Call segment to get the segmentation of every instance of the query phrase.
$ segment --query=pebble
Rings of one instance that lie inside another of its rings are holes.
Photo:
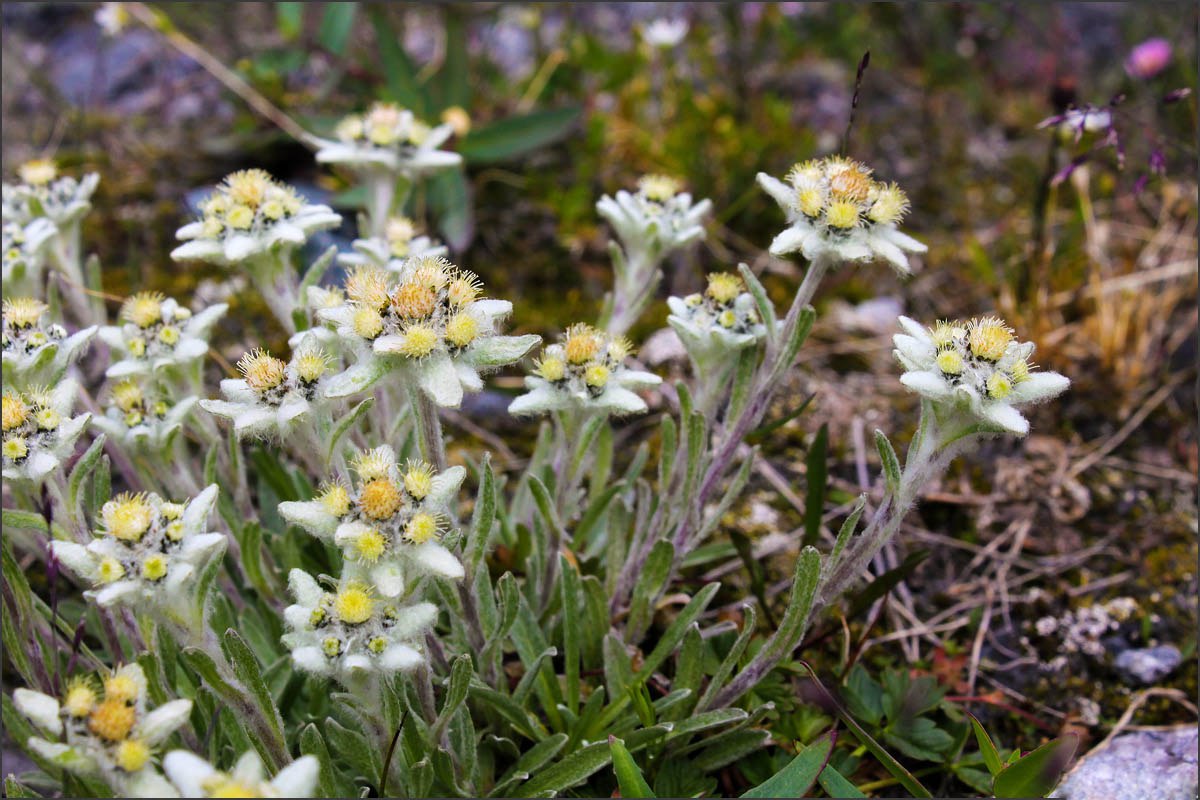
[[[1115,668],[1130,682],[1143,685],[1150,685],[1156,683],[1179,666],[1182,661],[1181,651],[1173,645],[1162,645],[1157,647],[1125,650],[1118,655],[1115,661]]]
[[[1067,800],[1191,800],[1196,797],[1200,782],[1197,769],[1197,726],[1189,724],[1163,731],[1142,731],[1118,736],[1105,749],[1098,748],[1082,758],[1049,797]]]

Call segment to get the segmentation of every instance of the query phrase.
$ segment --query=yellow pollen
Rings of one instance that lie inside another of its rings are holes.
[[[361,487],[359,502],[364,514],[373,519],[380,520],[387,519],[393,516],[399,508],[402,502],[402,497],[396,485],[389,478],[378,478],[368,482]]]
[[[386,650],[387,644],[387,639],[381,636],[377,636],[369,640],[367,644],[367,648],[373,655],[380,655]]]
[[[106,584],[114,582],[124,577],[125,573],[124,567],[115,559],[111,557],[106,557],[100,563],[97,570],[97,582],[100,584]]]
[[[1011,394],[1012,390],[1012,384],[1008,377],[1000,372],[994,372],[988,379],[986,383],[986,388],[988,396],[993,399],[1002,400]]]
[[[463,270],[456,273],[454,277],[447,284],[447,298],[451,306],[460,308],[476,300],[482,291],[482,284],[476,275],[472,272]]]
[[[90,714],[88,725],[89,730],[97,736],[111,742],[123,741],[129,734],[136,721],[136,713],[135,708],[121,700],[113,699],[104,699]]]
[[[855,202],[848,200],[834,200],[827,208],[825,214],[825,221],[830,227],[844,230],[853,228],[858,225],[860,208]]]
[[[166,520],[176,520],[181,517],[187,505],[182,503],[163,502],[160,506],[159,512]]]
[[[54,161],[49,159],[36,159],[25,163],[19,167],[18,172],[20,179],[25,183],[31,186],[41,186],[51,183],[57,176],[57,167]]]
[[[47,305],[33,298],[23,297],[25,298],[7,299],[3,300],[3,322],[14,328],[29,328],[35,326],[40,318],[48,309]]]
[[[400,317],[412,319],[425,319],[432,315],[437,305],[437,293],[426,284],[413,281],[404,283],[397,287],[390,298],[391,306]]]
[[[77,719],[87,717],[95,706],[97,699],[96,693],[90,684],[86,679],[76,679],[69,687],[65,696],[63,704],[64,708],[70,716]]]
[[[894,183],[879,190],[878,194],[867,215],[871,221],[882,224],[892,224],[900,221],[908,210],[909,204],[906,194]]]
[[[703,296],[697,292],[686,296],[684,299],[685,304],[690,307],[699,307],[703,302]]]
[[[141,572],[144,579],[151,581],[156,581],[160,580],[166,576],[168,571],[167,557],[162,554],[155,554],[146,558],[142,565]]]
[[[957,350],[951,349],[941,350],[936,359],[936,364],[938,368],[943,374],[952,375],[957,375],[961,374],[964,368],[964,363],[962,357]]]
[[[416,544],[422,544],[436,537],[439,531],[438,519],[434,515],[424,512],[420,512],[413,516],[406,526],[404,532],[405,538]]]
[[[358,560],[373,564],[386,552],[387,541],[383,534],[375,529],[368,529],[362,533],[354,540],[353,547]]]
[[[22,437],[17,436],[4,439],[3,445],[3,457],[13,461],[19,461],[28,455],[28,446],[26,440]]]
[[[151,753],[149,746],[143,741],[136,739],[128,739],[118,746],[115,756],[115,760],[120,769],[126,772],[137,772],[144,768],[150,759]]]
[[[567,360],[570,364],[582,364],[593,359],[599,351],[602,343],[600,333],[589,325],[585,323],[578,323],[568,328],[563,346]]]
[[[313,383],[320,379],[326,371],[328,362],[324,353],[319,350],[305,350],[295,356],[293,362],[296,375],[301,381],[307,384]]]
[[[139,693],[139,684],[128,673],[119,670],[110,675],[104,682],[104,688],[105,698],[117,700],[131,704],[137,697]]]
[[[272,220],[280,220],[285,214],[284,204],[278,200],[269,200],[262,205],[262,212],[265,218]]]
[[[334,598],[333,607],[339,619],[346,624],[355,625],[363,623],[370,619],[374,611],[375,601],[365,584],[351,584],[340,590]]]
[[[232,173],[225,178],[225,193],[233,202],[256,209],[263,201],[268,190],[274,186],[274,181],[268,173],[260,169],[250,169]]]
[[[146,346],[145,340],[140,337],[136,337],[128,341],[127,346],[131,355],[137,358],[144,357]]]
[[[633,344],[628,338],[621,336],[609,341],[606,350],[608,357],[612,362],[619,363],[636,352]]]
[[[403,479],[405,491],[412,497],[419,501],[425,498],[433,488],[433,481],[434,471],[432,466],[423,462],[410,462],[407,466]]]
[[[149,528],[152,521],[153,510],[147,501],[145,495],[124,493],[105,503],[101,509],[101,516],[106,532],[111,536],[123,541],[138,542]]]
[[[476,319],[467,313],[458,313],[451,317],[446,324],[445,336],[447,340],[457,347],[465,347],[475,340],[479,332],[479,325]]]
[[[400,351],[404,356],[411,358],[422,358],[427,356],[434,350],[438,343],[438,335],[434,329],[426,325],[417,324],[409,326],[405,331]]]
[[[172,347],[178,343],[181,335],[179,329],[172,325],[167,325],[160,330],[157,336],[158,339],[165,344]]]
[[[38,411],[36,415],[36,422],[39,429],[46,431],[57,429],[62,420],[61,414],[54,409],[47,407]]]
[[[587,384],[594,388],[602,388],[607,384],[610,374],[610,370],[605,366],[601,364],[592,364],[585,369],[584,377]]]
[[[351,501],[346,488],[340,484],[331,484],[318,498],[325,511],[339,518],[344,517],[349,511]]]
[[[977,357],[990,361],[996,361],[1003,357],[1009,345],[1014,340],[1011,331],[1001,320],[994,318],[987,318],[973,321],[968,325],[968,344],[972,353]]]
[[[1009,375],[1014,383],[1020,383],[1030,379],[1030,366],[1027,361],[1021,359],[1012,364],[1009,370]]]
[[[166,526],[164,533],[169,540],[176,542],[180,541],[184,535],[184,528],[181,521],[173,521]]]
[[[743,290],[743,284],[740,277],[727,273],[710,273],[708,277],[707,295],[716,302],[722,304],[728,304],[734,301]]]
[[[719,314],[717,318],[718,324],[727,329],[732,328],[736,325],[737,319],[736,314],[730,309],[726,309]]]
[[[330,636],[325,638],[322,642],[322,650],[327,657],[332,658],[340,654],[342,647],[341,641],[335,637]]]
[[[811,183],[817,181],[821,178],[823,170],[822,162],[813,159],[796,164],[788,171],[787,180],[794,185],[798,185],[803,182]]]
[[[866,200],[873,186],[871,178],[855,165],[841,171],[830,177],[830,189],[834,196],[840,199],[845,199],[860,203]]]
[[[281,360],[270,355],[268,351],[261,349],[257,349],[246,354],[238,361],[237,366],[242,373],[249,387],[258,392],[263,392],[276,388],[284,381],[286,370],[286,364]]]
[[[144,395],[140,386],[134,379],[126,379],[116,384],[112,391],[113,402],[121,410],[127,412],[138,406],[142,403]]]
[[[363,451],[355,460],[354,467],[361,480],[365,482],[385,477],[393,465],[393,461],[382,447],[371,450]]]
[[[638,189],[641,194],[648,199],[660,203],[669,200],[680,191],[681,185],[679,181],[669,176],[657,174],[643,176],[638,182]]]
[[[350,142],[362,136],[363,130],[363,123],[361,117],[354,115],[349,115],[341,120],[337,125],[335,129],[335,134],[339,140]]]
[[[2,430],[7,432],[24,424],[30,412],[23,398],[15,392],[10,391],[4,393],[0,405],[0,418],[2,418]]]
[[[940,320],[931,331],[931,337],[936,348],[943,349],[952,346],[954,343],[956,331],[959,330],[954,324]]]
[[[258,788],[250,785],[239,782],[223,774],[218,774],[204,780],[202,786],[208,798],[254,798],[263,796]]]
[[[535,368],[534,373],[549,381],[554,382],[562,380],[565,375],[565,365],[561,358],[553,356],[547,356],[539,360]]]
[[[359,267],[346,278],[345,289],[347,296],[357,304],[376,310],[382,309],[388,303],[388,296],[387,277],[384,271],[375,267]]]
[[[160,292],[140,292],[128,298],[121,307],[121,318],[141,328],[147,328],[159,322],[162,318],[162,304],[165,298]]]
[[[254,211],[249,207],[245,205],[236,205],[226,214],[226,223],[229,228],[236,230],[247,230],[252,226],[254,217]]]
[[[812,187],[807,187],[798,191],[796,203],[798,209],[807,217],[814,218],[819,216],[824,205],[824,198],[820,190]]]
[[[427,287],[435,291],[440,291],[448,282],[454,269],[453,265],[446,259],[434,256],[426,256],[412,262],[409,282],[416,283]]]
[[[370,307],[359,307],[354,314],[352,324],[354,334],[365,339],[373,339],[380,335],[383,329],[383,319],[378,311]]]

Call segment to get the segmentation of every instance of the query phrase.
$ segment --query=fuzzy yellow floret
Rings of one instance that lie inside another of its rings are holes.
[[[112,396],[114,404],[121,410],[127,412],[141,405],[144,397],[143,390],[135,379],[126,379],[119,382],[113,387]]]
[[[452,316],[446,323],[445,336],[448,341],[457,347],[465,347],[475,340],[479,333],[479,323],[474,317],[466,313],[459,313]]]
[[[717,323],[727,329],[733,328],[737,322],[737,315],[730,309],[726,309],[717,316]]]
[[[638,182],[638,189],[641,194],[648,199],[657,202],[664,202],[675,196],[682,189],[679,181],[669,176],[657,174],[643,176]]]
[[[555,356],[544,356],[536,362],[534,373],[547,380],[553,382],[559,381],[563,379],[565,375],[565,365],[562,359]]]
[[[225,178],[225,193],[233,202],[256,209],[264,200],[268,191],[275,185],[274,181],[268,173],[260,169],[250,169],[232,173]]]
[[[144,741],[137,739],[127,739],[118,746],[115,756],[115,760],[119,768],[126,772],[137,772],[144,768],[151,758],[151,751],[149,747]]]
[[[609,341],[606,350],[607,355],[610,360],[615,363],[619,363],[634,354],[636,349],[631,341],[627,337],[620,336]]]
[[[424,512],[419,512],[411,518],[405,528],[404,534],[406,539],[416,544],[421,544],[434,538],[438,535],[440,528],[439,521],[434,515]]]
[[[563,346],[567,361],[572,364],[583,364],[593,359],[598,353],[602,344],[602,337],[600,332],[585,323],[578,323],[567,329]]]
[[[345,487],[336,483],[327,487],[317,498],[325,510],[332,515],[341,518],[349,512],[351,500],[348,492]]]
[[[24,437],[15,436],[4,439],[3,444],[3,457],[12,461],[19,461],[28,456],[28,445]]]
[[[121,700],[107,698],[94,708],[89,717],[88,728],[94,735],[111,742],[123,741],[128,736],[136,721],[136,712],[134,707]]]
[[[24,399],[17,393],[13,391],[6,391],[0,401],[0,417],[3,431],[7,432],[24,424],[29,417],[29,409]]]
[[[149,528],[152,521],[153,511],[144,494],[123,493],[105,503],[101,509],[101,517],[106,531],[109,535],[122,541],[133,542],[139,541]]]
[[[741,278],[730,273],[712,273],[707,276],[708,283],[705,294],[718,303],[725,304],[731,303],[742,293],[744,285]]]
[[[57,167],[54,161],[50,159],[35,159],[22,164],[17,171],[21,181],[31,186],[41,186],[49,184],[57,177]]]
[[[388,478],[377,478],[366,483],[360,488],[359,504],[364,514],[370,518],[379,520],[391,518],[400,507],[403,499],[397,486]]]
[[[342,643],[338,638],[330,636],[322,640],[322,651],[327,657],[332,658],[340,654],[342,649]]]
[[[131,338],[127,343],[127,347],[130,354],[136,358],[140,358],[145,355],[146,343],[144,339],[140,337]]]
[[[388,291],[387,276],[385,272],[378,268],[369,266],[356,268],[347,278],[345,284],[346,295],[356,303],[362,306],[377,310],[381,309],[388,303]]]
[[[382,447],[364,451],[356,457],[353,467],[363,482],[385,477],[394,464],[393,458]]]
[[[258,788],[238,781],[222,773],[218,773],[205,779],[201,784],[207,798],[244,798],[261,797],[262,795]]]
[[[950,375],[958,375],[962,373],[964,368],[964,362],[962,357],[957,350],[951,349],[946,349],[939,352],[936,358],[936,364],[938,368],[943,374]]]
[[[1011,329],[1001,320],[997,318],[984,318],[971,321],[968,326],[968,345],[971,351],[976,357],[991,361],[996,361],[1003,357],[1009,345],[1014,341]]]
[[[435,349],[439,341],[438,333],[430,326],[423,324],[414,324],[407,327],[404,331],[403,341],[400,347],[400,353],[407,357],[417,359],[426,357]]]
[[[352,583],[339,590],[333,601],[333,609],[340,620],[346,624],[355,625],[365,622],[371,618],[375,607],[375,601],[368,586],[360,583]]]
[[[814,218],[820,215],[825,203],[825,199],[821,191],[814,187],[806,187],[798,190],[796,197],[796,207],[807,217]]]
[[[833,228],[846,230],[856,227],[859,223],[860,206],[851,200],[834,200],[827,207],[825,213],[826,224]]]
[[[988,396],[993,399],[1002,400],[1010,395],[1012,391],[1012,383],[1006,375],[1000,372],[994,372],[988,379],[986,383],[986,388]]]
[[[849,162],[841,169],[830,176],[829,184],[830,190],[835,198],[849,200],[856,203],[860,203],[866,200],[872,189],[874,184],[863,166],[854,162]]]
[[[447,298],[451,306],[460,308],[472,302],[478,298],[482,290],[482,283],[474,273],[466,270],[458,270],[450,279],[447,284]]]
[[[899,222],[905,215],[909,207],[909,202],[905,193],[894,183],[880,189],[876,198],[868,212],[868,218],[873,222],[881,224],[893,224]]]
[[[168,561],[166,556],[162,554],[153,554],[143,561],[141,570],[142,576],[145,580],[154,581],[160,580],[166,576],[168,571]]]
[[[339,121],[335,129],[335,135],[339,140],[347,142],[353,141],[361,137],[363,133],[363,119],[357,115],[348,115]]]
[[[423,282],[419,283],[414,280],[399,285],[391,295],[390,302],[392,308],[399,317],[411,319],[425,319],[432,315],[437,306],[437,295],[435,290]]]
[[[69,684],[63,702],[63,707],[69,716],[78,719],[87,717],[95,706],[98,700],[96,691],[90,680],[76,678]]]
[[[181,337],[181,333],[178,327],[171,325],[166,325],[161,328],[157,336],[158,340],[170,347],[174,347],[179,341]]]
[[[937,349],[943,349],[954,345],[956,335],[962,330],[956,324],[945,321],[938,321],[930,331],[932,341]]]
[[[260,348],[246,354],[238,361],[237,366],[243,375],[248,386],[255,391],[263,392],[276,388],[284,381],[287,365],[281,360],[270,355],[268,351]]]
[[[62,420],[62,416],[58,411],[51,407],[46,407],[41,409],[36,413],[35,418],[36,423],[39,430],[48,431],[57,429]]]
[[[307,384],[314,383],[324,375],[328,367],[328,359],[325,353],[318,349],[311,348],[303,350],[295,355],[293,359],[294,370],[297,378]]]
[[[165,299],[164,295],[158,292],[146,291],[134,294],[125,301],[121,309],[121,318],[141,328],[147,328],[159,322],[162,318],[162,304]]]
[[[592,364],[587,367],[584,373],[585,382],[590,386],[594,388],[602,388],[607,385],[610,376],[610,372],[609,368],[601,364]]]
[[[1008,372],[1011,379],[1014,384],[1024,382],[1030,378],[1030,366],[1026,360],[1022,359],[1012,364]]]
[[[134,702],[141,691],[138,682],[125,671],[117,670],[108,676],[104,682],[104,691],[105,699],[110,699],[128,703]]]
[[[352,326],[355,335],[365,339],[374,339],[382,333],[384,321],[380,313],[372,307],[360,307],[353,313]]]
[[[361,533],[353,542],[353,548],[358,560],[373,564],[386,552],[387,540],[381,532],[372,528]]]
[[[125,571],[121,563],[114,558],[110,557],[103,558],[97,568],[97,577],[96,579],[99,584],[105,584],[112,583],[124,577]]]
[[[409,266],[409,281],[428,287],[436,292],[445,287],[455,271],[454,267],[447,259],[437,256],[425,256],[412,262]]]
[[[411,219],[401,216],[389,218],[385,226],[385,237],[389,243],[400,242],[408,243],[416,235],[416,228],[414,223]]]
[[[4,299],[3,304],[3,321],[12,328],[29,328],[35,326],[40,318],[48,309],[47,305],[35,299],[26,297],[11,299]]]
[[[409,462],[404,473],[403,480],[405,490],[410,496],[419,501],[423,499],[432,491],[433,485],[434,470],[431,465],[423,462]]]
[[[254,212],[249,206],[239,204],[232,207],[226,215],[225,220],[228,227],[235,230],[247,230],[252,226],[254,217]]]

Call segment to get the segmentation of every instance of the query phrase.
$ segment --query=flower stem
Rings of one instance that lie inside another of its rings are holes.
[[[447,466],[444,441],[437,405],[417,386],[409,386],[410,399],[417,423],[417,429],[422,458],[432,465],[437,472],[445,471]]]

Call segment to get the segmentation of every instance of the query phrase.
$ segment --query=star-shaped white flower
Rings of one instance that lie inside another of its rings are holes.
[[[972,319],[965,322],[940,322],[931,330],[906,317],[900,317],[900,323],[906,333],[894,335],[895,355],[905,369],[901,382],[939,407],[968,414],[998,432],[1007,432],[1022,436],[1028,432],[1029,424],[1017,407],[1050,399],[1068,389],[1070,381],[1065,377],[1055,372],[1032,371],[1028,360],[1034,351],[1034,344],[1015,341],[1010,329],[1000,320],[993,318]]]
[[[321,539],[341,546],[347,567],[346,576],[361,577],[376,587],[382,596],[390,598],[400,596],[413,575],[430,574],[456,580],[465,574],[458,559],[438,541],[451,514],[451,508],[467,471],[458,465],[436,474],[430,465],[414,461],[401,468],[391,447],[386,445],[361,453],[354,464],[359,478],[351,489],[337,483],[330,486],[314,501],[280,503],[280,515]]]
[[[896,226],[908,209],[907,196],[894,184],[884,184],[873,179],[869,168],[858,162],[838,156],[796,164],[789,174],[786,183],[764,173],[757,174],[758,183],[784,210],[790,226],[775,238],[769,250],[774,256],[800,251],[807,260],[830,259],[837,263],[887,260],[900,274],[909,274],[910,267],[906,253],[923,253],[928,249],[925,245],[898,230]]]
[[[48,218],[40,217],[24,223],[9,219],[6,214],[2,227],[2,277],[6,292],[25,292],[40,296],[43,290],[41,277],[45,263],[46,246],[58,233],[57,226]]]
[[[157,292],[140,292],[127,299],[121,309],[122,326],[101,326],[99,336],[114,352],[114,360],[105,375],[113,379],[154,373],[189,364],[206,355],[209,348],[208,338],[214,325],[227,311],[229,305],[222,303],[212,305],[196,313]]]
[[[191,395],[172,403],[166,394],[146,389],[138,379],[128,378],[115,384],[110,393],[110,401],[104,410],[104,414],[91,417],[91,425],[125,447],[137,452],[169,450],[175,437],[181,430],[184,422],[199,400]]]
[[[636,263],[640,254],[647,254],[655,262],[670,252],[703,238],[705,233],[701,223],[713,206],[707,199],[694,203],[690,193],[680,191],[680,183],[672,178],[660,175],[648,175],[640,179],[637,192],[617,191],[615,198],[605,195],[597,202],[596,209],[613,227],[624,248],[627,261]]]
[[[509,412],[517,417],[560,411],[573,410],[617,416],[641,413],[647,411],[647,404],[635,391],[657,387],[662,381],[658,375],[628,367],[625,362],[632,352],[632,345],[623,338],[613,339],[603,332],[584,324],[577,324],[568,329],[561,342],[547,346],[538,361],[534,373],[526,377],[525,382],[528,392],[515,398],[509,407]]]
[[[185,504],[168,503],[155,494],[119,495],[103,505],[100,514],[104,527],[87,546],[60,540],[51,543],[52,553],[73,573],[94,586],[84,594],[102,607],[117,605],[148,606],[174,610],[193,605],[191,594],[195,577],[211,559],[220,557],[226,546],[225,535],[206,531],[208,518],[217,499],[218,488],[214,483]]]
[[[405,264],[409,259],[419,259],[427,257],[445,257],[448,253],[448,249],[428,236],[418,234],[415,222],[405,217],[391,217],[385,224],[383,236],[355,240],[352,244],[353,252],[339,254],[337,258],[339,264],[345,267],[375,266],[397,273],[402,272]]]
[[[349,115],[338,124],[334,139],[321,139],[316,157],[318,163],[339,164],[360,170],[380,169],[410,178],[426,173],[459,166],[463,158],[457,153],[438,149],[454,133],[453,126],[448,123],[432,128],[415,117],[411,111],[389,103],[376,103],[364,115]]]
[[[86,427],[91,416],[89,412],[75,417],[70,417],[79,387],[75,381],[66,378],[50,389],[36,388],[21,392],[10,389],[5,391],[3,397],[3,476],[4,480],[27,481],[38,484],[74,452],[76,440]]]
[[[672,313],[668,317],[668,322],[678,335],[699,369],[730,362],[731,353],[757,344],[766,336],[767,330],[760,317],[753,296],[746,291],[741,278],[730,273],[715,273],[708,276],[708,286],[703,294],[693,294],[683,298],[669,296],[667,303]]]
[[[313,577],[298,568],[289,573],[289,586],[297,602],[284,610],[284,617],[291,631],[282,637],[283,644],[291,649],[293,662],[298,669],[317,675],[335,678],[344,683],[371,673],[386,675],[410,671],[426,661],[421,643],[425,633],[434,623],[438,612],[433,604],[424,602],[406,606],[380,598],[371,585],[359,581],[342,579],[335,592],[325,592]]]
[[[69,336],[64,326],[49,321],[48,306],[33,298],[20,297],[3,300],[3,376],[6,384],[30,385],[35,384],[51,385],[57,382],[76,359],[98,330],[97,326],[90,326]]]
[[[163,770],[182,798],[249,797],[278,798],[301,798],[314,796],[320,771],[320,762],[315,756],[307,755],[295,760],[278,772],[273,779],[267,781],[261,759],[253,750],[242,755],[230,773],[222,772],[204,759],[188,751],[176,750],[167,754],[163,761]]]
[[[21,183],[15,184],[3,183],[2,194],[3,219],[24,225],[38,218],[47,218],[60,230],[65,229],[78,222],[91,208],[90,199],[99,181],[99,175],[91,172],[80,179],[68,176],[58,176],[56,165],[47,159],[24,163],[20,169]]]

